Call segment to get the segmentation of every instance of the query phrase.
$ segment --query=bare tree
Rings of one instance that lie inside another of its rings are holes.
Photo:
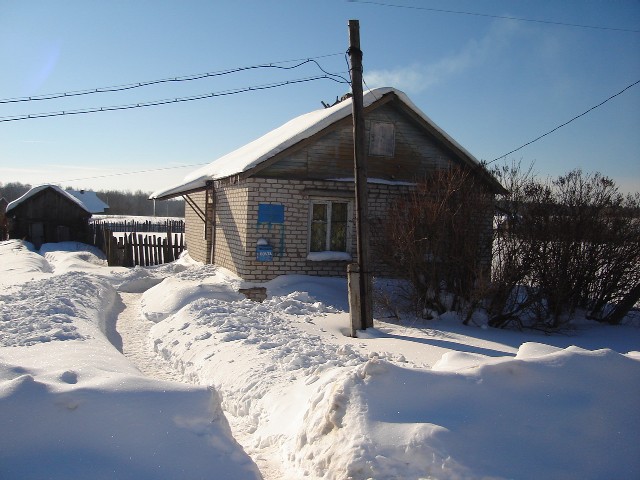
[[[493,296],[489,304],[492,326],[504,326],[513,321],[536,328],[557,329],[568,323],[578,310],[584,311],[589,317],[599,321],[617,323],[638,300],[637,285],[640,281],[640,224],[638,216],[640,209],[639,195],[621,195],[612,180],[598,173],[585,175],[581,170],[575,170],[553,180],[539,182],[530,175],[519,173],[519,167],[505,168],[495,173],[503,180],[515,179],[509,198],[503,203],[508,221],[505,227],[497,229],[494,241],[494,255]]]
[[[455,168],[448,170],[439,170],[419,183],[410,193],[396,201],[390,206],[384,228],[387,236],[387,261],[406,276],[414,287],[416,304],[423,313],[432,310],[442,313],[448,310],[456,310],[464,313],[466,322],[470,320],[475,305],[482,300],[478,292],[483,291],[489,280],[491,249],[491,225],[493,213],[493,196],[475,178],[469,171]]]

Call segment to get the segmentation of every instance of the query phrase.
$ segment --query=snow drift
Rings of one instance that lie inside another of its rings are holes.
[[[640,477],[640,419],[636,406],[640,390],[640,328],[632,326],[613,327],[585,322],[566,335],[556,336],[468,327],[446,317],[429,322],[386,323],[377,317],[376,326],[356,338],[349,338],[345,280],[290,276],[267,282],[269,297],[262,303],[251,302],[236,292],[244,284],[223,269],[194,263],[188,258],[160,267],[126,269],[106,267],[97,253],[77,245],[43,246],[43,257],[22,241],[0,242],[0,454],[0,478],[260,478],[256,463],[268,479],[451,479],[635,479]],[[147,347],[191,384],[147,379],[108,340],[117,345],[115,319],[118,291],[138,292],[141,319],[151,326]]]
[[[122,272],[103,268],[100,277],[72,270],[90,270],[102,262],[89,248],[79,252],[52,251],[50,244],[45,249],[49,261],[37,258],[28,244],[13,241],[0,244],[2,286],[13,280],[10,292],[0,294],[0,478],[41,479],[85,478],[90,479],[209,479],[213,473],[221,478],[261,478],[255,465],[233,438],[215,390],[173,382],[162,382],[144,377],[107,339],[116,292],[105,277],[120,278]]]

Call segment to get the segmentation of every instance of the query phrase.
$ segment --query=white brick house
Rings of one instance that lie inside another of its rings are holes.
[[[261,281],[285,274],[345,276],[347,263],[355,260],[352,110],[351,99],[347,99],[333,106],[298,117],[258,139],[188,175],[182,183],[153,193],[150,198],[161,199],[183,196],[186,202],[186,242],[189,253],[194,259],[223,266],[247,281]],[[365,92],[364,98],[367,141],[367,166],[369,181],[369,215],[372,220],[384,218],[388,205],[431,171],[452,166],[473,169],[492,193],[504,192],[503,187],[480,166],[476,159],[438,127],[401,92],[391,88],[381,88]],[[388,274],[388,270],[375,252],[384,246],[381,232],[371,229],[373,273]],[[492,212],[487,212],[487,218],[481,219],[490,231]]]

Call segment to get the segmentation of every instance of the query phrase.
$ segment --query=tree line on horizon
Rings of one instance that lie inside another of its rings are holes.
[[[154,202],[148,199],[150,192],[145,192],[138,190],[134,192],[114,190],[100,190],[95,192],[100,199],[109,205],[109,210],[105,213],[113,215],[126,215],[149,216],[156,215],[156,216],[179,217],[184,217],[185,203],[183,199],[176,199],[156,201],[154,213]],[[4,183],[0,182],[0,198],[4,198],[9,202],[18,199],[33,187],[29,184],[25,184],[18,182],[14,182]],[[65,190],[77,190],[70,187],[66,187]]]

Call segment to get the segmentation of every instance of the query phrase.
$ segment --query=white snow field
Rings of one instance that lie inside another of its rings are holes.
[[[266,283],[269,296],[263,303],[250,302],[237,292],[244,282],[222,269],[193,262],[186,254],[177,262],[157,267],[127,269],[107,267],[99,252],[78,243],[46,244],[38,253],[26,242],[11,240],[0,245],[0,479],[174,479],[225,478],[308,479],[640,479],[640,328],[637,323],[612,327],[581,320],[572,330],[556,336],[463,325],[453,315],[426,322],[402,313],[401,318],[384,318],[396,305],[376,309],[376,325],[355,339],[344,335],[348,328],[346,280],[287,275]]]

